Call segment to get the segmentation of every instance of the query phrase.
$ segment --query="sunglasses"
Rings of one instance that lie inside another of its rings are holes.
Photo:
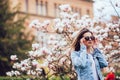
[[[94,40],[95,40],[95,37],[93,36],[87,36],[83,38],[87,41]]]

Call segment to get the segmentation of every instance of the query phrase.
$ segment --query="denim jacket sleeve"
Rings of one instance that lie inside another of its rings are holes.
[[[71,59],[74,66],[79,67],[85,67],[86,63],[86,46],[85,45],[81,45],[81,47],[80,51],[73,51],[71,54]]]
[[[100,67],[101,68],[107,67],[108,65],[108,63],[105,58],[105,55],[101,53],[101,51],[99,49],[95,48],[96,57],[98,60]]]

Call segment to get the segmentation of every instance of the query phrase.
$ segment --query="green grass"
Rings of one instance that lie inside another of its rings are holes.
[[[23,79],[18,77],[11,77],[3,76],[5,77],[0,77],[0,80],[25,80],[27,79]]]
[[[25,78],[17,77],[12,77],[4,76],[0,76],[0,80],[28,80],[26,79],[30,80],[29,77],[23,77]],[[59,78],[61,77],[55,76],[53,77],[52,77],[49,79],[48,80],[70,80],[69,77],[64,76],[63,79]],[[41,80],[39,79],[32,79],[35,80]],[[43,80],[45,80],[44,78]]]
[[[69,77],[64,76],[63,79],[62,79],[59,77],[53,77],[48,80],[71,80],[69,78]]]

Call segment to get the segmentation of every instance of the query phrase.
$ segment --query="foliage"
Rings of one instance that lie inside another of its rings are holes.
[[[24,78],[23,77],[6,77],[6,76],[2,76],[2,77],[0,77],[0,80],[31,80],[31,78],[27,76],[24,76]],[[56,77],[56,76],[52,77],[49,80],[61,80],[61,78],[59,77],[58,76]],[[62,77],[64,78],[64,80],[71,80],[67,76]],[[34,80],[39,80],[39,79],[34,79]],[[40,80],[42,80],[41,78]],[[43,80],[44,80],[44,79]]]
[[[27,39],[28,36],[24,35],[24,32],[21,31],[24,29],[23,22],[24,24],[24,19],[26,18],[20,18],[17,20],[15,20],[15,17],[18,11],[16,10],[14,11],[13,9],[13,13],[10,9],[9,4],[9,0],[0,0],[0,65],[1,69],[0,71],[0,75],[7,75],[5,74],[6,72],[7,71],[11,69],[11,65],[10,67],[11,64],[9,56],[13,54],[16,54],[22,57],[19,59],[25,58],[25,54],[24,53],[28,50],[30,49],[31,42],[28,40]]]
[[[8,77],[2,76],[1,78],[0,76],[0,80],[23,80],[23,78],[15,77]]]
[[[120,72],[116,72],[115,75],[120,77]]]

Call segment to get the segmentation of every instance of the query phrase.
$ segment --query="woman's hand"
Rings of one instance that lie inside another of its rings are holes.
[[[100,42],[96,37],[93,44],[93,48],[97,48]]]
[[[86,45],[84,43],[85,39],[83,37],[80,41],[80,45]]]

